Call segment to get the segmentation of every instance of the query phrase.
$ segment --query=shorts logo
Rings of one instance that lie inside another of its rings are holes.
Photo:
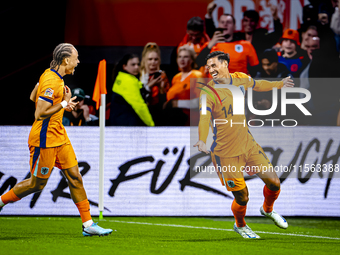
[[[42,175],[46,175],[49,171],[49,168],[47,167],[42,167],[41,169],[41,173]]]
[[[52,97],[54,92],[51,88],[47,88],[49,89],[46,89],[44,96]]]
[[[243,52],[243,46],[239,44],[238,44],[236,45],[235,46],[235,51],[239,53]]]
[[[229,180],[228,179],[227,184],[230,188],[234,188],[235,187],[235,183],[231,180]]]

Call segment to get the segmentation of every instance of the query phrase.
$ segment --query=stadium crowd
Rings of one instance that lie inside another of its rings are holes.
[[[204,20],[199,17],[192,17],[187,23],[187,31],[183,39],[173,51],[170,67],[162,69],[161,55],[160,48],[156,42],[150,42],[145,45],[140,59],[137,55],[130,54],[123,57],[113,70],[113,78],[112,95],[108,114],[109,118],[108,125],[123,126],[183,126],[198,125],[199,91],[196,86],[198,79],[211,78],[205,67],[205,59],[208,54],[214,51],[224,51],[230,55],[229,72],[243,72],[257,79],[280,80],[288,76],[294,77],[295,87],[307,88],[311,93],[311,99],[304,105],[313,116],[305,116],[295,105],[288,105],[285,119],[296,119],[299,125],[308,125],[333,126],[340,125],[340,87],[337,81],[340,75],[340,61],[339,57],[340,43],[340,1],[334,0],[312,2],[303,8],[303,22],[298,30],[288,28],[284,30],[278,15],[277,6],[271,6],[271,11],[274,27],[271,32],[264,28],[259,27],[259,13],[254,10],[247,10],[243,13],[242,26],[242,31],[236,31],[235,18],[230,14],[221,14],[216,28],[211,16],[217,5],[213,2],[209,3]],[[272,91],[268,92],[253,92],[253,104],[256,109],[263,110],[271,108],[272,102]],[[248,119],[282,118],[280,110],[280,93],[278,93],[278,108],[271,116],[256,116],[248,111],[246,115]],[[301,93],[289,93],[287,98],[297,98],[304,97]]]

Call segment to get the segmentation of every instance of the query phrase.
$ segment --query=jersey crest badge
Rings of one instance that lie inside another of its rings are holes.
[[[241,44],[237,44],[236,46],[235,44],[235,51],[239,53],[242,53],[243,51],[243,46]]]
[[[228,179],[227,184],[230,188],[234,188],[235,186],[235,185],[234,181],[230,180],[229,181]]]
[[[41,169],[41,173],[42,175],[46,175],[49,171],[49,168],[47,167],[42,167]]]
[[[54,92],[51,88],[47,88],[49,89],[46,89],[44,96],[52,97]]]

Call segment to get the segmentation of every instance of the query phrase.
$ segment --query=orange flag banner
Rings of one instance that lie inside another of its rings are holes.
[[[98,72],[96,81],[95,85],[92,99],[96,102],[96,108],[98,111],[100,104],[101,93],[102,94],[107,94],[106,83],[106,60],[104,59],[99,62]]]

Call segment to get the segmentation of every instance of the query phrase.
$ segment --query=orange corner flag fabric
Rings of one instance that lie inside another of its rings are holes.
[[[96,102],[96,108],[98,111],[100,104],[101,93],[102,94],[107,94],[106,85],[106,60],[104,59],[102,60],[101,60],[99,64],[97,77],[94,89],[92,100]]]

